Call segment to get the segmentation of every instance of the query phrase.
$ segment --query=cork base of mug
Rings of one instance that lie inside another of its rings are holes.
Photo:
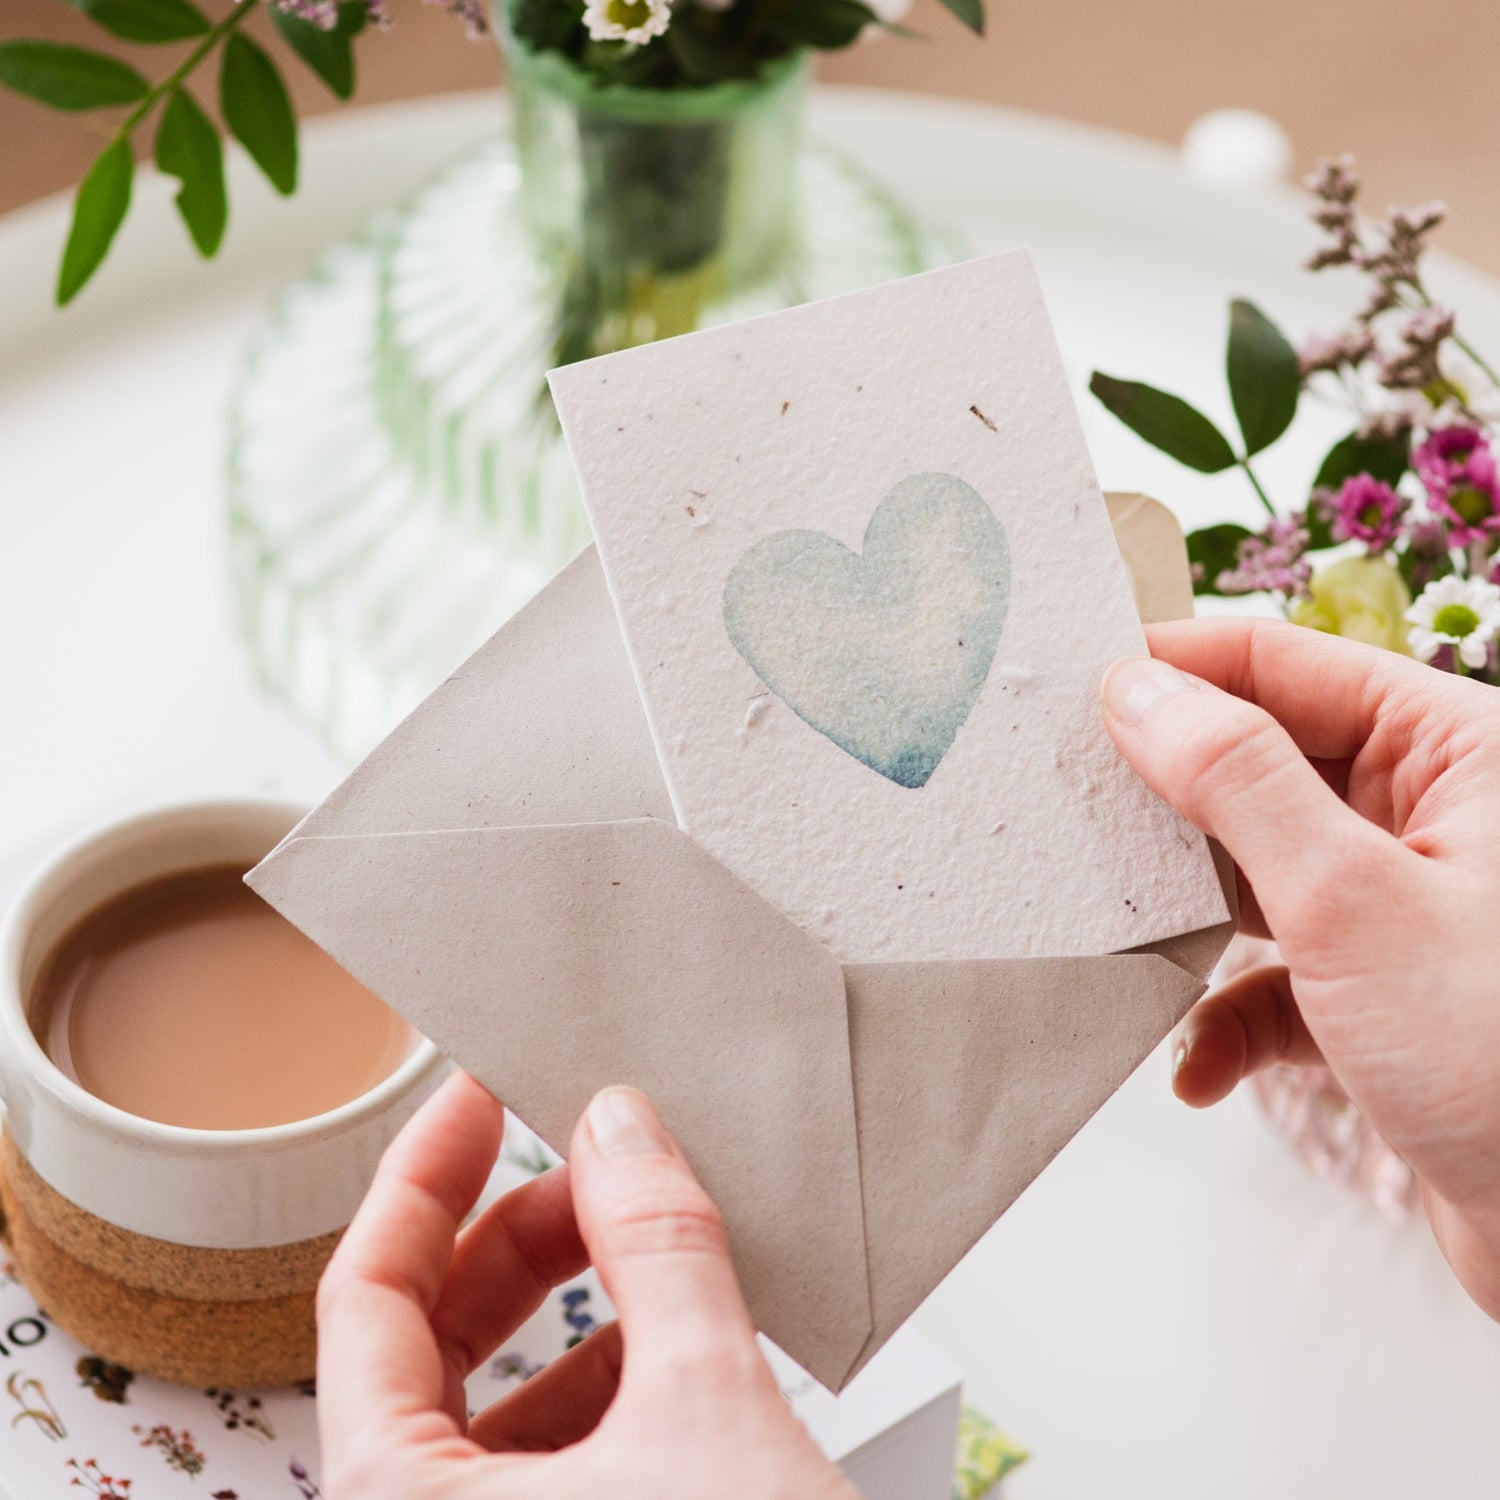
[[[296,1383],[313,1377],[316,1351],[314,1297],[317,1281],[340,1236],[336,1233],[287,1246],[244,1251],[200,1249],[133,1234],[83,1211],[39,1178],[6,1132],[0,1135],[0,1210],[16,1273],[54,1323],[91,1352],[141,1374],[192,1387],[261,1387]]]

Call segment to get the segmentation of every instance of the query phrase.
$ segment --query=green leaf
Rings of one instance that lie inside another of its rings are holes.
[[[879,16],[862,0],[794,0],[794,4],[771,11],[769,7],[765,22],[767,30],[778,40],[790,46],[802,46],[826,50],[836,50],[850,45],[861,36],[867,26],[879,25]]]
[[[1305,513],[1305,523],[1309,538],[1307,546],[1308,551],[1313,552],[1325,550],[1337,545],[1331,530],[1333,515],[1333,511],[1314,495],[1310,500]]]
[[[583,32],[582,11],[575,6],[558,5],[555,0],[507,0],[507,17],[512,34],[534,51],[558,50],[569,51],[578,33]],[[668,37],[681,17],[674,17],[674,27],[667,30]]]
[[[113,35],[127,41],[147,43],[163,43],[183,40],[203,35],[211,30],[211,21],[189,0],[68,0],[72,4]]]
[[[1189,560],[1195,567],[1194,593],[1198,595],[1220,595],[1217,580],[1222,573],[1233,569],[1237,565],[1239,543],[1254,534],[1244,527],[1229,522],[1190,532],[1186,539]],[[1195,576],[1198,568],[1202,569],[1201,576]]]
[[[1142,383],[1121,380],[1096,371],[1090,381],[1090,391],[1117,417],[1150,444],[1187,466],[1203,473],[1219,473],[1233,466],[1237,460],[1226,438],[1210,420],[1180,398]]]
[[[976,34],[982,36],[985,29],[985,0],[940,0],[940,3],[960,21]]]
[[[149,82],[135,69],[107,55],[82,48],[42,41],[20,40],[0,43],[0,84],[59,110],[77,111],[137,102],[149,93]]]
[[[286,88],[274,63],[262,48],[237,31],[231,34],[224,48],[220,82],[220,107],[226,124],[279,193],[289,195],[295,191],[298,177],[298,146],[296,118]]]
[[[222,148],[217,130],[191,95],[180,89],[173,91],[165,107],[156,135],[155,158],[159,170],[180,180],[181,186],[176,198],[177,207],[199,253],[206,258],[215,255],[226,229],[228,213]]]
[[[368,17],[368,8],[364,0],[346,0],[339,6],[338,23],[333,29],[325,30],[300,17],[276,8],[271,9],[272,21],[286,43],[338,98],[346,100],[352,96],[355,88],[355,67],[351,41],[362,29]]]
[[[1297,353],[1268,317],[1247,300],[1232,301],[1227,357],[1228,382],[1236,417],[1245,441],[1247,458],[1263,450],[1286,431],[1296,412],[1301,389]]]
[[[1338,489],[1348,479],[1360,474],[1368,474],[1394,488],[1408,468],[1408,438],[1363,438],[1357,431],[1349,434],[1334,445],[1325,457],[1314,479],[1312,489]]]
[[[725,46],[716,28],[706,26],[696,18],[707,16],[712,23],[716,16],[693,6],[683,15],[674,15],[672,24],[662,39],[686,79],[693,84],[712,84],[735,78],[755,78],[761,61],[748,51]]]
[[[69,303],[89,280],[103,260],[129,208],[135,166],[128,139],[120,137],[111,142],[94,163],[80,185],[75,198],[72,221],[60,269],[56,297],[59,306]]]
[[[1396,560],[1397,567],[1412,596],[1420,594],[1427,584],[1456,572],[1456,566],[1451,553],[1446,551],[1436,555],[1418,555],[1409,548],[1399,554]]]

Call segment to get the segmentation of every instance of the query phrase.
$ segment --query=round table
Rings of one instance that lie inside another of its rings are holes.
[[[1362,1202],[1310,1178],[1242,1097],[1200,1116],[1174,1103],[1159,1054],[1097,1116],[919,1312],[918,1325],[965,1369],[970,1397],[1035,1450],[1009,1485],[1017,1500],[1162,1499],[1441,1495],[1449,1500],[1493,1494],[1500,1469],[1500,1335],[1450,1278],[1421,1224],[1389,1225]],[[0,631],[5,732],[0,747],[0,855],[111,805],[181,768],[266,742],[278,715],[256,688],[235,635],[223,563],[223,416],[242,350],[275,291],[306,269],[319,249],[407,193],[500,122],[500,100],[480,94],[349,113],[306,130],[303,190],[291,203],[274,198],[241,157],[231,162],[232,235],[218,263],[198,264],[174,220],[170,183],[145,175],[130,219],[100,280],[65,314],[49,306],[67,204],[50,200],[0,222],[0,505]],[[1189,177],[1171,152],[1107,133],[977,106],[871,91],[823,90],[813,101],[814,129],[979,253],[1027,243],[1036,257],[1104,486],[1158,494],[1190,525],[1256,515],[1238,475],[1206,479],[1178,468],[1130,436],[1085,393],[1093,367],[1178,389],[1229,425],[1221,362],[1228,297],[1249,295],[1296,336],[1338,322],[1358,294],[1348,282],[1298,269],[1312,239],[1293,194],[1213,188]],[[1500,348],[1500,286],[1445,260],[1432,278],[1480,346]],[[1332,412],[1303,422],[1259,467],[1294,502],[1341,425]],[[290,778],[316,782],[331,772],[305,755]]]

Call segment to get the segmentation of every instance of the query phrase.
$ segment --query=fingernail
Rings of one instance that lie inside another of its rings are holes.
[[[1114,718],[1131,727],[1139,725],[1150,710],[1162,699],[1171,694],[1199,688],[1199,681],[1165,662],[1146,657],[1134,657],[1116,662],[1105,677],[1102,690],[1106,711]]]
[[[1173,1061],[1172,1076],[1174,1084],[1182,1072],[1187,1062],[1189,1054],[1189,1044],[1185,1037],[1179,1039],[1176,1045]]]
[[[615,1087],[599,1092],[587,1109],[587,1123],[595,1145],[604,1157],[671,1154],[671,1141],[649,1100],[637,1090]]]

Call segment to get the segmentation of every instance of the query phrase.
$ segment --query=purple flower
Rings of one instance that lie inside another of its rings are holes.
[[[1397,534],[1409,502],[1391,487],[1368,474],[1359,474],[1348,479],[1327,502],[1332,512],[1331,529],[1335,539],[1341,541],[1359,540],[1372,552],[1385,551]]]
[[[1413,466],[1426,488],[1432,510],[1448,524],[1451,545],[1464,547],[1500,532],[1500,478],[1487,436],[1476,427],[1454,426],[1435,431],[1413,454]]]
[[[1312,335],[1298,349],[1299,372],[1304,380],[1316,374],[1356,367],[1376,352],[1374,335],[1366,328],[1358,327],[1333,334]]]
[[[1311,565],[1304,556],[1310,537],[1305,518],[1301,514],[1284,519],[1272,520],[1261,534],[1245,538],[1238,546],[1236,568],[1219,573],[1215,586],[1224,594],[1242,594],[1270,591],[1296,596],[1305,592],[1311,573]]]

